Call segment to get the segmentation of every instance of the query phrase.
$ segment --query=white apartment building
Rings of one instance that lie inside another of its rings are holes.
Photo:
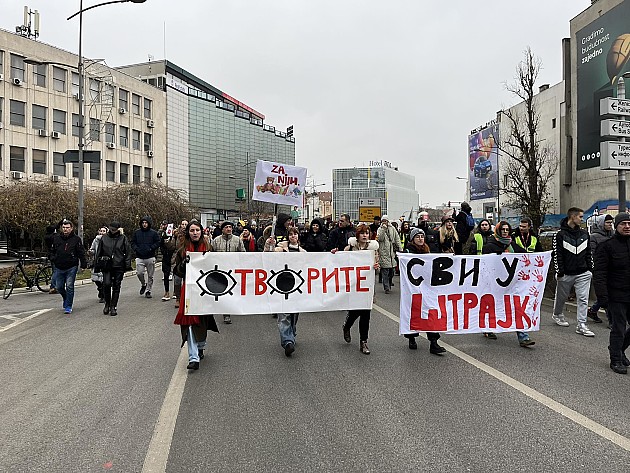
[[[63,153],[69,150],[78,150],[79,124],[79,91],[78,56],[50,45],[0,29],[0,186],[23,180],[49,180],[74,187],[78,181],[78,164],[63,164]],[[86,77],[84,90],[86,151],[101,151],[101,162],[96,164],[86,164],[84,175],[86,187],[97,187],[115,184],[137,184],[154,181],[166,183],[166,101],[164,91],[105,65],[85,59]]]

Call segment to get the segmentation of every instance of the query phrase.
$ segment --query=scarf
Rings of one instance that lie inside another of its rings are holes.
[[[496,236],[497,241],[498,241],[502,244],[506,245],[506,248],[504,252],[513,253],[513,249],[511,245],[512,241],[512,237],[502,237]]]

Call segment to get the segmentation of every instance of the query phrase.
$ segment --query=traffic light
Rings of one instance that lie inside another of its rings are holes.
[[[446,206],[450,207],[451,205],[451,201],[448,201],[448,205]]]

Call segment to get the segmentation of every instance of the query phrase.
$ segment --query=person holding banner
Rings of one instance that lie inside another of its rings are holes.
[[[503,253],[526,253],[525,249],[514,243],[511,236],[512,232],[511,227],[507,221],[500,221],[495,228],[495,233],[489,237],[487,243],[483,246],[482,254],[490,254],[494,253],[499,255]],[[527,332],[516,331],[519,344],[522,347],[528,347],[534,345],[535,341],[531,340]],[[484,332],[484,336],[490,339],[497,339],[496,335],[492,332]]]
[[[295,350],[296,325],[297,325],[299,313],[277,313],[277,323],[280,335],[281,345],[285,352],[285,356],[290,357]],[[299,230],[295,227],[290,227],[287,232],[288,237],[288,241],[283,241],[279,243],[274,248],[274,238],[270,236],[265,251],[286,252],[307,252],[299,244]]]
[[[347,343],[351,343],[351,328],[355,321],[359,318],[360,352],[366,355],[370,355],[370,351],[367,344],[369,332],[369,328],[371,309],[365,309],[363,310],[352,310],[348,311],[346,319],[343,325],[343,335],[344,339]],[[379,271],[378,250],[379,246],[378,242],[374,240],[370,240],[370,227],[364,224],[360,224],[356,230],[356,237],[350,237],[347,245],[344,250],[346,251],[369,250],[374,252],[374,269]],[[332,253],[336,253],[336,249],[333,249]]]
[[[193,370],[199,370],[200,360],[204,358],[204,350],[206,345],[207,331],[211,330],[218,333],[218,328],[214,316],[210,314],[202,315],[185,315],[185,303],[179,305],[179,309],[173,324],[181,326],[182,344],[187,343],[188,349],[189,363],[186,369]],[[207,252],[212,250],[209,240],[203,234],[202,225],[194,219],[186,227],[183,239],[175,256],[175,264],[173,270],[182,280],[180,299],[185,300],[185,281],[187,254],[191,252]]]
[[[422,229],[416,228],[412,228],[409,234],[409,241],[404,250],[406,253],[419,254],[425,254],[431,252],[429,247],[425,240],[426,238],[425,233]],[[446,351],[446,349],[438,344],[440,334],[436,332],[427,332],[427,337],[430,342],[430,354],[440,355]],[[417,333],[405,334],[404,337],[408,339],[409,345],[409,349],[417,349],[416,339],[420,333],[416,332]]]
[[[473,237],[469,249],[469,254],[474,255],[481,255],[483,250],[484,245],[488,242],[489,237],[493,234],[489,220],[483,218],[479,223],[476,230],[473,234]]]
[[[246,251],[243,240],[233,234],[233,223],[226,220],[221,225],[221,230],[222,234],[212,240],[212,250],[219,252],[244,252]],[[231,316],[228,314],[223,314],[223,320],[224,324],[232,324]]]

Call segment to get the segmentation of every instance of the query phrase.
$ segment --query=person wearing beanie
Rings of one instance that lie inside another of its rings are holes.
[[[614,219],[612,215],[608,214],[603,214],[595,217],[595,222],[591,229],[590,239],[589,239],[592,255],[595,255],[599,245],[612,237],[614,233],[613,222]],[[598,311],[602,306],[599,300],[596,300],[594,304],[588,309],[587,316],[596,323],[602,323],[602,319],[598,315]],[[611,326],[611,321],[609,317],[609,329]]]
[[[560,227],[553,240],[553,250],[552,255],[557,284],[552,318],[558,326],[566,327],[570,325],[566,320],[563,312],[570,290],[574,286],[577,300],[577,320],[576,333],[588,337],[594,337],[594,334],[587,325],[588,302],[593,264],[588,232],[580,227],[584,213],[582,209],[573,206],[567,212],[567,216],[561,220]]]
[[[378,251],[380,270],[382,274],[382,281],[385,294],[389,294],[393,285],[394,268],[397,266],[396,256],[396,252],[402,251],[402,247],[398,231],[391,225],[387,215],[381,216],[381,226],[378,230],[376,239],[379,245]]]
[[[122,283],[125,271],[131,270],[132,252],[131,244],[123,233],[119,222],[114,221],[109,224],[107,233],[102,236],[95,255],[95,271],[99,266],[102,270],[103,276],[103,294],[105,301],[105,305],[103,309],[103,314],[113,316],[118,316],[117,307]]]
[[[244,252],[246,251],[243,240],[233,234],[233,226],[232,222],[226,220],[221,225],[221,234],[212,240],[211,246],[213,251],[220,252]],[[228,314],[223,314],[223,322],[226,324],[232,324],[231,316]]]
[[[404,250],[406,253],[419,254],[426,254],[431,252],[430,248],[425,241],[426,236],[424,230],[417,228],[411,228],[409,235],[409,240]],[[427,337],[430,342],[430,354],[440,355],[446,351],[446,349],[437,344],[441,334],[434,332],[428,332]],[[413,350],[417,349],[416,337],[420,334],[416,333],[411,334],[405,334],[404,337],[408,339],[409,349]]]
[[[626,374],[630,362],[625,353],[630,344],[630,330],[627,325],[630,321],[630,214],[623,212],[615,216],[614,223],[615,231],[613,237],[600,244],[595,256],[594,277],[594,283],[596,295],[602,306],[607,307],[612,324],[609,339],[610,368],[615,372],[621,374]]]

